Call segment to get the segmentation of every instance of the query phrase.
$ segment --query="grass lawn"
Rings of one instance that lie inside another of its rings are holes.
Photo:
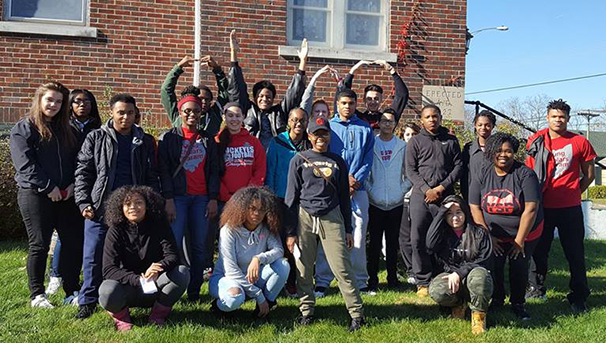
[[[298,315],[297,300],[279,298],[278,308],[273,311],[268,322],[255,322],[250,318],[254,305],[251,300],[231,319],[218,320],[209,311],[209,300],[205,287],[203,304],[193,305],[181,302],[176,305],[165,328],[158,328],[146,324],[148,310],[132,310],[136,326],[130,333],[115,333],[110,317],[101,310],[87,320],[75,321],[76,307],[60,307],[53,309],[30,309],[25,269],[26,243],[0,243],[0,342],[172,342],[260,342],[264,343],[287,342],[475,342],[584,342],[606,342],[606,241],[588,241],[586,245],[589,283],[593,293],[588,302],[590,312],[576,317],[571,315],[566,299],[568,279],[567,266],[558,242],[554,243],[548,282],[550,288],[547,303],[532,301],[527,305],[533,319],[525,323],[517,321],[507,308],[488,315],[489,332],[479,338],[471,335],[469,322],[438,317],[438,307],[429,299],[418,300],[410,287],[404,288],[400,291],[382,291],[376,296],[363,296],[368,326],[354,334],[347,333],[348,316],[337,288],[331,288],[328,297],[319,300],[316,315],[318,321],[309,327],[293,326],[293,319]],[[53,304],[60,304],[62,293],[51,297]]]

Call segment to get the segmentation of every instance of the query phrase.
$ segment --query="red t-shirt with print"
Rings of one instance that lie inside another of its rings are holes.
[[[581,163],[596,159],[596,154],[590,142],[583,136],[569,132],[567,132],[559,138],[551,139],[550,149],[555,159],[555,168],[551,173],[551,179],[549,180],[543,193],[544,208],[564,208],[577,206],[581,204],[580,175]]]
[[[187,188],[187,194],[192,195],[207,195],[207,189],[204,168],[206,161],[206,150],[199,135],[198,136],[194,143],[193,141],[194,146],[191,150],[183,166],[185,171]],[[184,137],[181,154],[181,160],[187,152],[194,136],[195,133],[186,128],[182,128]]]

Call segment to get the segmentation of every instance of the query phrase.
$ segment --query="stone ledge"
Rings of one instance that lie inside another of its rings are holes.
[[[12,22],[0,21],[0,32],[18,33],[35,34],[44,35],[63,36],[76,37],[97,38],[97,28],[82,26],[78,26],[54,24],[33,23],[29,22],[28,23],[22,22]]]
[[[320,58],[340,60],[353,60],[357,61],[362,60],[384,60],[393,63],[397,62],[397,54],[389,52],[374,52],[370,51],[348,50],[344,49],[340,50],[329,48],[313,47],[309,46],[309,58]],[[279,55],[286,57],[294,57],[298,56],[297,51],[300,47],[290,46],[279,46]]]

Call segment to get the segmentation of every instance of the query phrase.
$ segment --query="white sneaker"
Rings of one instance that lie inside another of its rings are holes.
[[[407,283],[411,284],[412,285],[416,285],[417,283],[416,279],[414,277],[410,276],[407,279]]]
[[[31,302],[31,307],[48,308],[54,308],[54,307],[47,299],[45,294],[38,294]]]
[[[60,277],[55,277],[51,276],[50,279],[48,286],[46,289],[46,295],[51,295],[57,293],[60,288],[61,288],[62,284],[62,278]]]
[[[78,306],[78,298],[79,292],[77,291],[76,290],[73,294],[65,298],[63,302],[63,305],[67,305]]]

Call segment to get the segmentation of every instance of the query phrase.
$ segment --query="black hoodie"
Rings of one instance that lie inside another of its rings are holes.
[[[447,129],[443,127],[439,127],[436,135],[433,135],[423,128],[419,134],[411,138],[407,145],[405,162],[406,164],[406,174],[413,184],[413,192],[424,194],[430,189],[442,185],[445,189],[443,197],[454,193],[454,185],[459,178],[462,171],[462,166],[461,151],[458,140],[455,136],[449,134]]]

